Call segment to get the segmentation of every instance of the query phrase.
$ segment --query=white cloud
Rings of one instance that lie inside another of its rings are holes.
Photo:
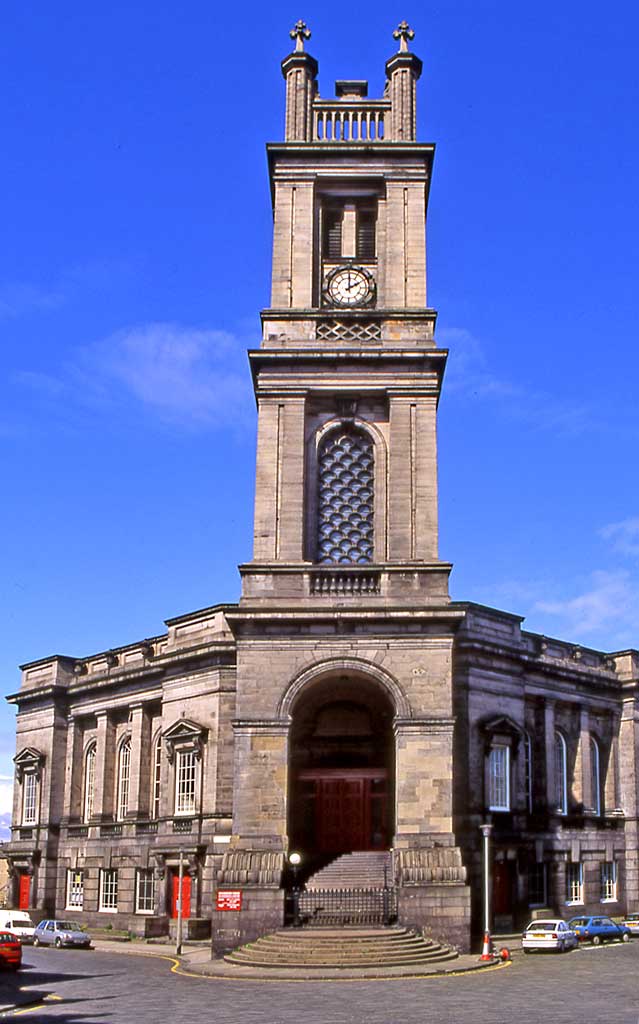
[[[610,571],[594,571],[582,591],[571,597],[535,601],[531,611],[545,613],[557,619],[559,635],[577,639],[610,649],[637,645],[639,641],[639,583],[627,569]]]
[[[240,375],[236,366],[240,347],[232,335],[222,331],[191,328],[172,323],[153,323],[120,331],[85,352],[85,356],[103,378],[111,378],[133,397],[168,418],[190,423],[210,424],[228,420],[245,405],[248,394],[246,374]]]
[[[613,549],[625,555],[635,556],[639,556],[639,517],[625,519],[617,523],[610,524],[602,528],[600,533],[603,538],[612,542]]]
[[[113,407],[131,401],[166,422],[192,428],[242,428],[250,421],[251,391],[244,344],[230,333],[218,330],[194,328],[183,324],[158,322],[122,329],[103,340],[78,350],[58,377],[26,371],[16,375],[17,382],[53,400],[65,392],[64,415],[72,405],[107,409],[112,413]]]
[[[13,790],[13,776],[0,775],[0,817],[7,815],[11,815],[12,810]]]

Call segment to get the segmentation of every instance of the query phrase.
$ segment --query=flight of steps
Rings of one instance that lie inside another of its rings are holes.
[[[391,870],[391,855],[385,851],[366,851],[341,855],[308,879],[305,886],[306,890],[329,889],[380,888],[384,887],[384,867],[386,867],[387,885],[393,885]]]
[[[228,963],[247,967],[301,969],[328,969],[333,968],[349,970],[413,966],[423,968],[431,964],[452,960],[458,957],[457,952],[430,939],[426,939],[402,927],[396,926],[391,928],[292,929],[284,929],[260,938],[227,954],[223,959]]]

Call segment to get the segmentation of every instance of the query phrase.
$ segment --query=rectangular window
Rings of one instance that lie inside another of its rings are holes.
[[[100,874],[99,911],[113,912],[117,911],[118,901],[118,871],[115,869],[101,869]]]
[[[66,909],[83,910],[83,904],[84,874],[82,870],[67,870],[67,884]]]
[[[510,754],[509,746],[501,745],[494,745],[489,751],[488,767],[489,809],[493,811],[510,811],[510,805],[509,766]]]
[[[602,862],[601,867],[600,879],[601,883],[601,893],[600,898],[601,902],[617,901],[617,865],[615,861],[609,862]]]
[[[578,904],[583,904],[584,900],[583,895],[583,863],[571,863],[567,865],[566,874],[566,903],[571,905]]]
[[[22,824],[25,825],[35,824],[37,819],[37,797],[38,783],[36,774],[33,772],[26,772],[23,777],[23,805]]]
[[[176,762],[176,791],[175,814],[195,814],[196,801],[197,760],[195,750],[178,751]]]
[[[547,906],[547,864],[543,862],[530,865],[528,876],[528,902],[530,907],[543,907]]]
[[[140,869],[137,871],[136,884],[136,913],[145,913],[150,914],[154,912],[155,908],[155,877],[153,869]]]

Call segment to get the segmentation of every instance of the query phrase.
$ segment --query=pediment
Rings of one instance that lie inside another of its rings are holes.
[[[202,726],[188,719],[180,719],[172,725],[167,728],[164,733],[164,741],[173,742],[198,738],[202,736],[205,730]]]
[[[504,715],[496,715],[484,719],[480,724],[481,731],[488,735],[504,735],[514,737],[520,741],[524,736],[524,730],[512,719],[508,716]]]
[[[14,761],[15,764],[24,767],[41,764],[44,760],[45,755],[34,747],[26,747],[15,756]]]
[[[204,727],[189,719],[184,718],[178,720],[166,729],[163,735],[163,739],[169,761],[172,762],[176,749],[187,750],[194,750],[198,756],[201,756],[202,746],[205,740],[207,731]]]
[[[30,771],[39,773],[42,765],[45,759],[45,755],[36,748],[30,747],[26,747],[13,758],[19,779],[25,771]]]

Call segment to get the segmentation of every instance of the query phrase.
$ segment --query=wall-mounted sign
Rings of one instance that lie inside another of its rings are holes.
[[[219,911],[238,911],[242,909],[242,890],[218,890],[216,896],[216,909]]]

